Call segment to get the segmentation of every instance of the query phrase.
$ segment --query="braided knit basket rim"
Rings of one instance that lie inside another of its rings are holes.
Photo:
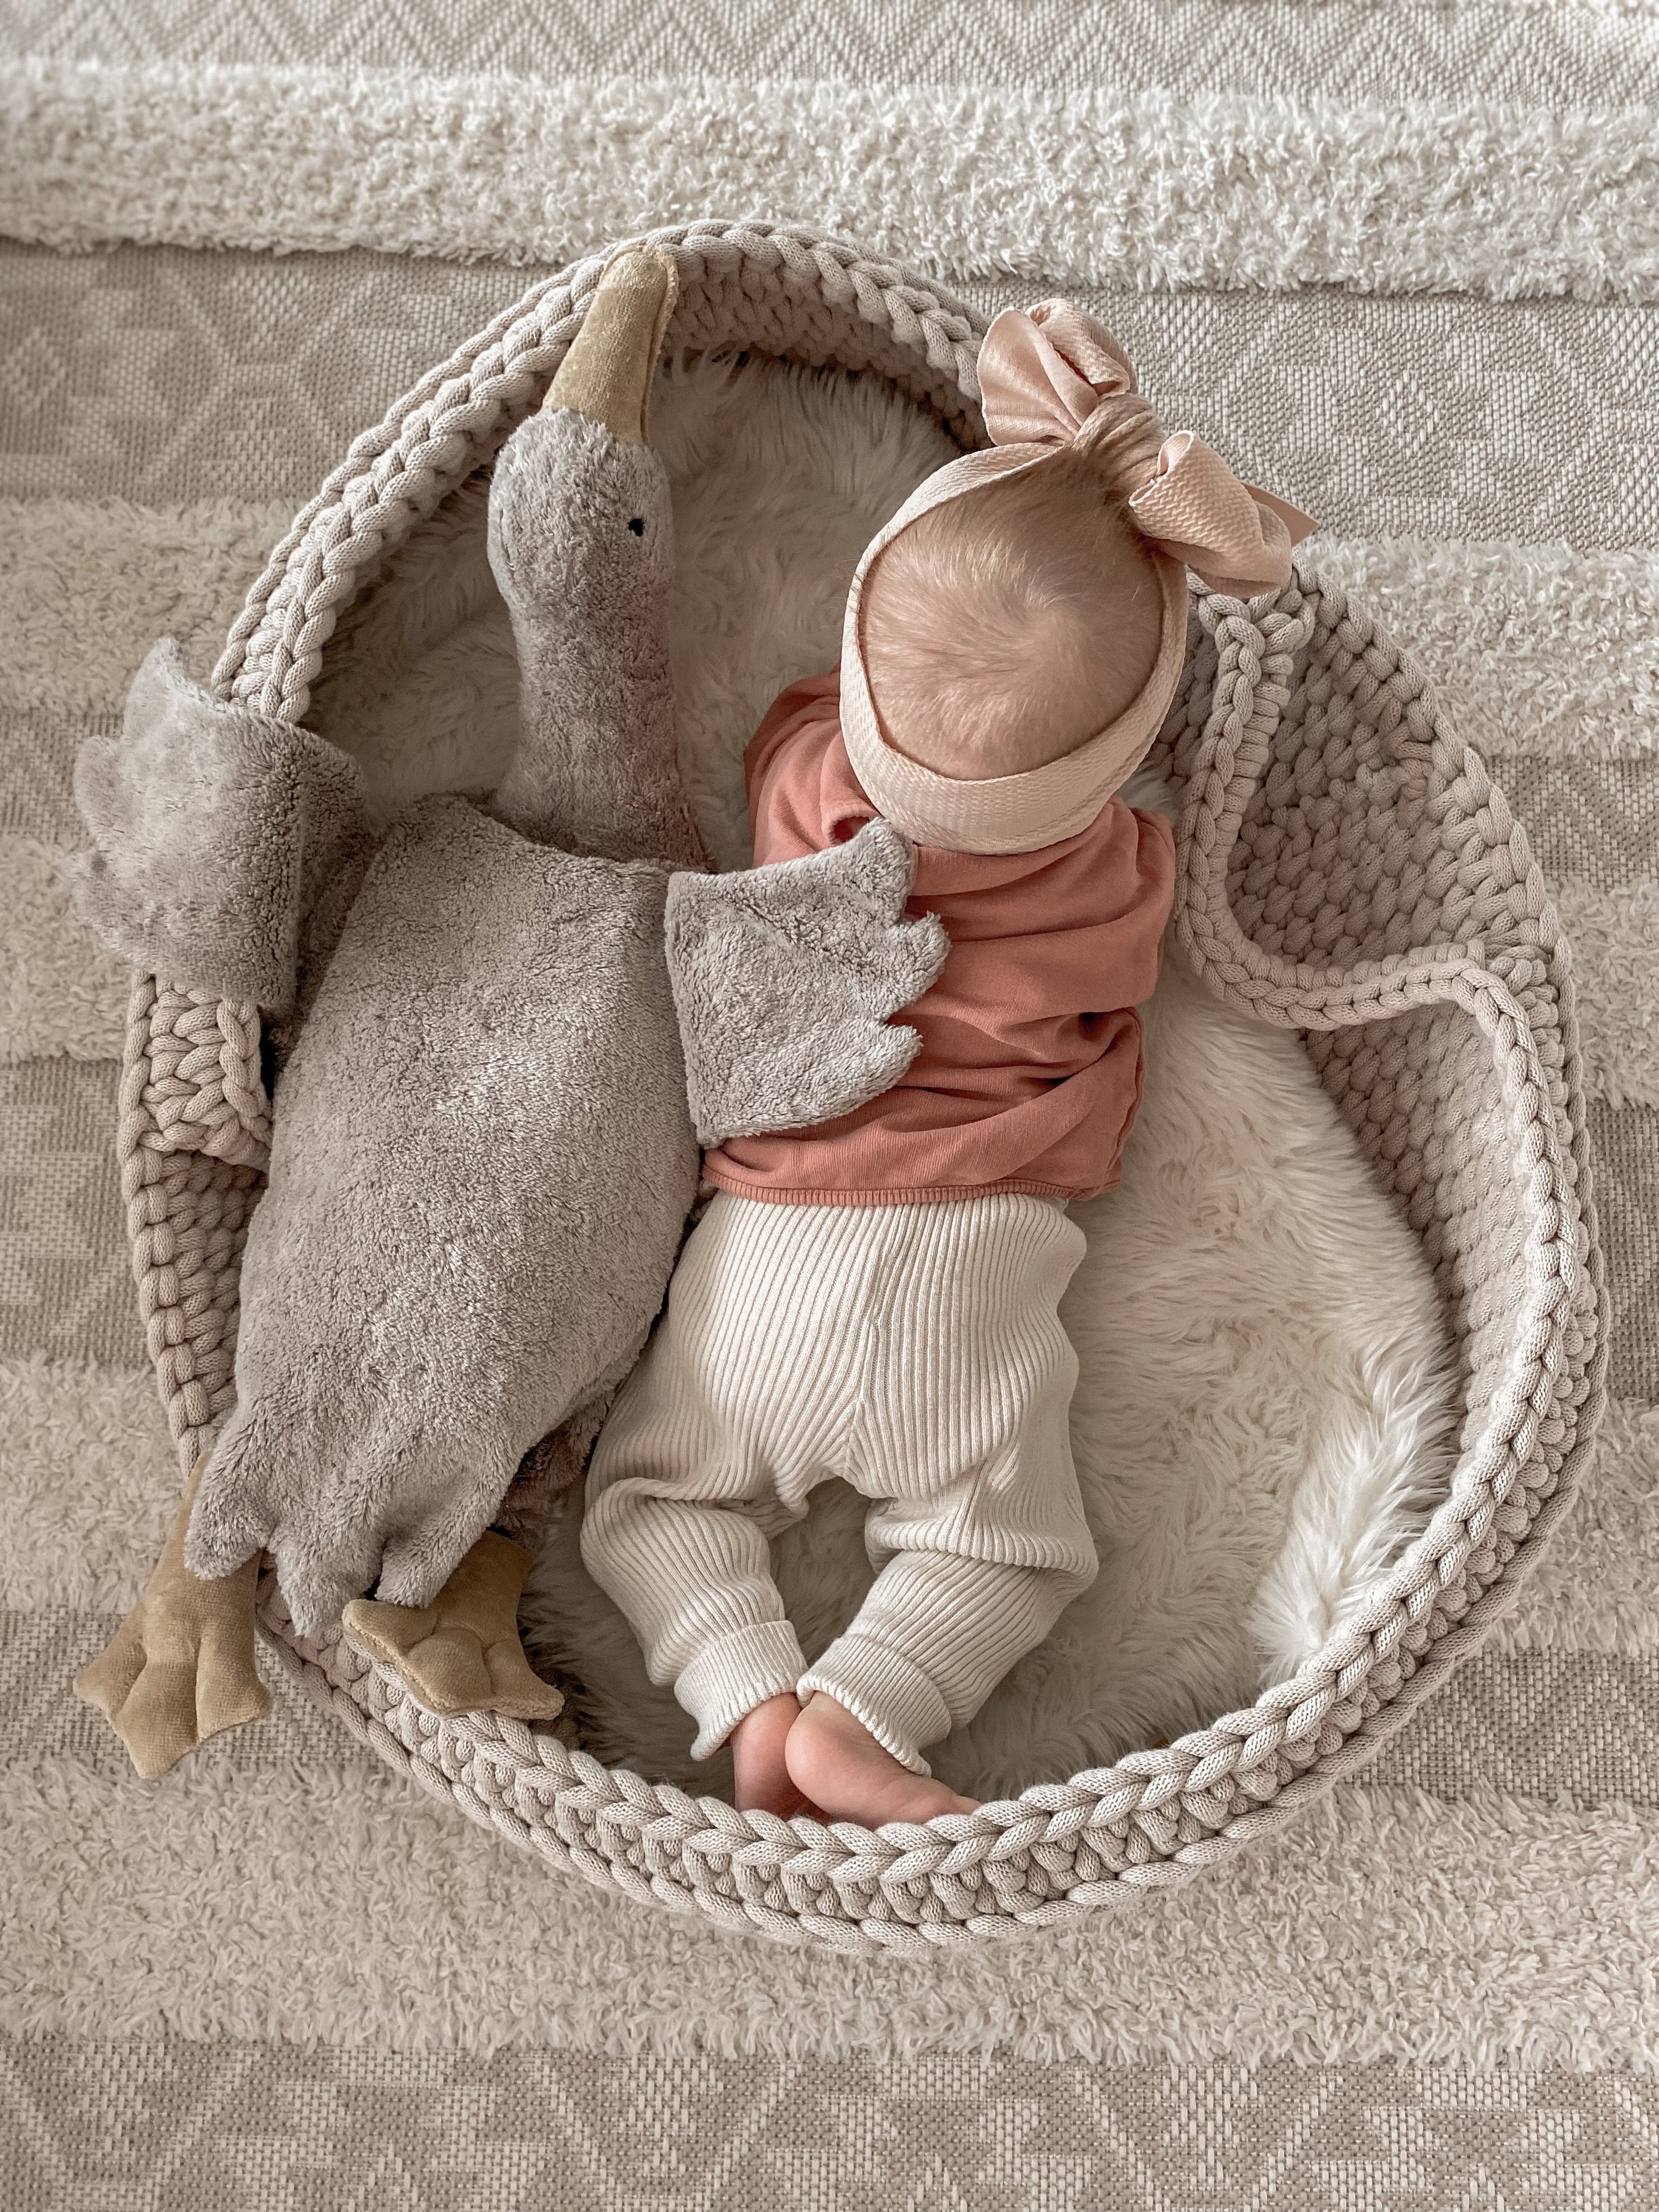
[[[1510,1314],[1502,1379],[1470,1423],[1448,1493],[1422,1534],[1316,1656],[1256,1702],[1174,1742],[923,1827],[783,1821],[611,1767],[503,1716],[436,1718],[341,1643],[301,1639],[268,1573],[260,1586],[260,1627],[281,1666],[391,1765],[556,1867],[641,1899],[793,1942],[920,1953],[1073,1918],[1217,1865],[1359,1767],[1485,1634],[1565,1508],[1605,1395],[1605,1291],[1590,1197],[1581,1073],[1567,946],[1525,841],[1479,757],[1451,735],[1420,672],[1343,596],[1304,574],[1275,597],[1248,605],[1197,592],[1195,634],[1215,680],[1175,710],[1164,742],[1185,775],[1174,932],[1189,965],[1223,1000],[1279,1025],[1326,1034],[1431,1007],[1459,1007],[1486,1039],[1508,1121],[1501,1178],[1523,1221],[1525,1293]],[[1446,801],[1447,876],[1474,885],[1483,934],[1338,969],[1291,962],[1245,935],[1229,902],[1228,866],[1317,615],[1408,696]],[[270,1136],[256,1010],[138,978],[130,1021],[118,1140],[142,1316],[182,1464],[191,1465],[231,1403],[237,1268]],[[584,315],[612,246],[538,284],[361,434],[276,548],[234,627],[212,680],[216,694],[300,721],[337,618],[381,562],[537,404]],[[984,319],[927,279],[805,228],[713,221],[647,234],[680,263],[683,318],[701,300],[704,337],[875,369],[938,411],[967,444],[981,441],[975,364]]]

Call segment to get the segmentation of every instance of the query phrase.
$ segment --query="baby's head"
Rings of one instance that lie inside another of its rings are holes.
[[[1146,757],[1176,693],[1188,638],[1188,568],[1216,592],[1244,598],[1289,581],[1291,548],[1312,520],[1272,495],[1244,484],[1193,431],[1168,435],[1113,337],[1073,303],[1053,301],[997,314],[981,342],[977,366],[989,450],[965,453],[918,489],[865,553],[848,600],[841,690],[842,733],[852,772],[878,812],[918,842],[962,853],[1034,851],[1085,830]]]
[[[862,592],[861,635],[869,690],[890,744],[908,757],[949,779],[981,780],[1024,773],[1072,753],[1123,712],[1147,685],[1158,655],[1164,602],[1153,554],[1118,495],[1083,454],[1066,454],[943,501],[903,528],[872,563]]]

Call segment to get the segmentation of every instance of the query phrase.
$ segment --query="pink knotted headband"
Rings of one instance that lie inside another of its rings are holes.
[[[1279,587],[1291,578],[1291,548],[1316,527],[1312,519],[1270,493],[1240,481],[1216,452],[1190,430],[1167,436],[1147,402],[1139,396],[1134,370],[1112,334],[1072,303],[1054,299],[1027,310],[1005,309],[994,319],[982,342],[978,368],[987,430],[1000,454],[1024,446],[1032,459],[1068,445],[1082,453],[1117,446],[1108,468],[1136,526],[1158,550],[1191,568],[1210,588],[1243,598]]]
[[[1061,300],[998,314],[982,341],[978,369],[991,447],[965,454],[926,479],[865,550],[849,592],[842,636],[841,704],[843,738],[855,775],[884,816],[920,842],[951,850],[986,854],[1036,849],[1085,828],[1148,752],[1177,688],[1187,647],[1188,568],[1212,589],[1242,598],[1278,588],[1291,577],[1291,548],[1316,526],[1310,516],[1241,480],[1191,431],[1167,436],[1116,340],[1082,310]],[[871,696],[863,650],[860,611],[866,577],[892,540],[931,509],[969,491],[1048,466],[1061,455],[1082,459],[1124,503],[1154,558],[1163,602],[1161,647],[1145,689],[1115,720],[1073,752],[1036,769],[983,780],[949,779],[907,757],[890,743]]]

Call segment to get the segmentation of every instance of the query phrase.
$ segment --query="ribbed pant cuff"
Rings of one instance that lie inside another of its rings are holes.
[[[728,1634],[704,1649],[679,1675],[674,1686],[677,1701],[700,1723],[691,1749],[693,1759],[704,1759],[720,1747],[739,1720],[770,1697],[794,1689],[805,1663],[793,1626],[784,1620],[757,1623]]]
[[[932,1771],[919,1747],[939,1741],[950,1731],[950,1713],[935,1684],[909,1661],[872,1637],[850,1632],[836,1640],[797,1684],[803,1702],[812,1691],[822,1690],[846,1707],[884,1748],[911,1771],[927,1776]]]

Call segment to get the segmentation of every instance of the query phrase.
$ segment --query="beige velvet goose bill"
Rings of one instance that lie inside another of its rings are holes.
[[[605,272],[580,331],[553,379],[543,404],[544,412],[567,410],[605,427],[622,443],[647,443],[649,392],[678,291],[678,274],[672,258],[660,249],[644,246],[618,256]]]

